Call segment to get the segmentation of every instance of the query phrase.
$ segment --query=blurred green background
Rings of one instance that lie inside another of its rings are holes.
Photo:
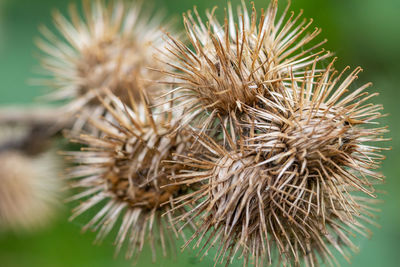
[[[400,0],[294,0],[292,6],[292,10],[304,9],[305,17],[314,18],[315,24],[323,29],[322,37],[330,40],[326,46],[329,50],[334,51],[339,58],[336,66],[340,68],[350,65],[351,67],[362,66],[364,70],[356,84],[357,86],[369,81],[374,83],[373,90],[381,94],[373,100],[383,104],[389,116],[381,121],[390,126],[393,150],[387,153],[387,159],[383,165],[383,171],[387,177],[387,183],[380,188],[388,192],[383,197],[385,201],[378,222],[382,225],[381,229],[373,229],[374,235],[371,240],[358,239],[357,243],[362,251],[352,257],[352,266],[400,266],[400,181],[399,177],[400,167],[400,151],[399,121],[400,115],[400,33]],[[37,28],[40,24],[51,25],[51,10],[56,8],[65,13],[69,0],[0,0],[0,105],[34,103],[36,97],[43,92],[42,88],[29,86],[28,82],[38,65],[37,54],[33,41],[38,34]],[[59,211],[59,218],[48,228],[37,233],[22,235],[7,233],[0,233],[0,267],[59,267],[92,266],[104,267],[109,266],[131,266],[132,262],[123,260],[122,255],[114,259],[113,254],[112,240],[108,238],[102,246],[92,246],[95,233],[80,234],[80,224],[88,221],[83,218],[72,223],[67,222],[70,206]],[[160,260],[153,265],[147,248],[138,261],[136,266],[212,266],[212,259],[205,258],[201,263],[195,257],[195,252],[188,250],[174,260]],[[226,1],[196,0],[160,0],[156,2],[157,8],[162,7],[172,16],[180,18],[181,13],[196,5],[201,10],[217,5],[224,6]],[[266,7],[269,0],[257,0],[255,4],[259,7]],[[349,264],[340,260],[344,267]],[[281,7],[285,5],[286,1],[281,1]],[[231,266],[241,266],[239,262]],[[239,2],[233,1],[235,5]]]

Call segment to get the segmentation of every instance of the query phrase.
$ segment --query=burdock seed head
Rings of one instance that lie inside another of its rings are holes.
[[[40,83],[55,89],[48,97],[54,100],[60,100],[65,102],[64,110],[66,115],[87,114],[79,117],[74,126],[78,131],[86,122],[88,116],[103,114],[104,108],[97,99],[96,94],[108,88],[123,101],[127,101],[127,89],[132,91],[135,100],[140,100],[139,87],[138,83],[144,83],[149,95],[156,94],[156,90],[152,87],[148,81],[160,79],[162,75],[148,69],[157,67],[158,63],[153,57],[157,49],[163,49],[161,34],[159,30],[161,21],[160,17],[142,9],[139,4],[122,0],[110,1],[108,5],[102,0],[83,1],[83,17],[81,18],[75,6],[71,4],[69,20],[58,12],[54,12],[54,21],[59,34],[55,34],[45,27],[40,28],[44,38],[37,41],[38,46],[45,54],[42,59],[42,65],[49,77]]]
[[[303,75],[305,68],[314,62],[314,58],[319,54],[321,59],[330,55],[322,50],[316,51],[325,41],[316,44],[312,44],[313,39],[321,32],[318,28],[308,33],[312,20],[301,19],[302,13],[296,15],[292,12],[288,15],[289,4],[281,16],[278,15],[277,1],[272,1],[267,10],[262,10],[260,16],[253,5],[250,14],[244,2],[238,9],[235,16],[229,3],[225,20],[221,23],[214,17],[214,10],[207,13],[207,23],[203,22],[195,8],[194,15],[189,11],[184,17],[184,24],[186,28],[186,35],[190,42],[190,46],[184,44],[176,38],[169,37],[170,55],[166,64],[176,70],[168,74],[174,78],[176,89],[170,92],[181,102],[176,106],[185,110],[181,123],[182,127],[190,123],[194,127],[206,132],[210,135],[221,132],[221,125],[237,131],[238,121],[247,117],[242,111],[243,105],[255,106],[258,95],[272,98],[278,84],[285,82],[289,76],[289,69],[293,72],[295,76]]]
[[[364,224],[373,224],[375,208],[370,206],[377,203],[374,185],[382,181],[384,176],[376,171],[384,157],[381,153],[385,149],[378,146],[378,142],[387,140],[382,136],[387,132],[386,127],[379,127],[376,120],[381,117],[382,106],[369,103],[370,98],[376,94],[369,95],[365,90],[370,83],[348,93],[350,86],[360,71],[359,67],[343,79],[344,71],[338,75],[332,68],[332,62],[321,75],[315,75],[315,66],[300,80],[292,80],[290,88],[282,89],[283,95],[275,99],[279,109],[273,111],[260,107],[248,110],[255,122],[248,126],[253,134],[237,149],[223,147],[208,137],[198,137],[205,150],[184,158],[181,163],[193,169],[173,177],[177,184],[204,183],[200,189],[175,201],[182,205],[190,204],[197,208],[185,214],[180,218],[200,217],[199,227],[191,240],[198,238],[196,245],[202,244],[205,251],[214,246],[218,247],[216,261],[232,261],[239,250],[247,263],[252,259],[257,267],[267,263],[271,264],[279,260],[285,265],[299,265],[302,261],[308,266],[318,265],[321,260],[330,264],[337,264],[330,248],[335,249],[349,261],[349,250],[358,251],[351,239],[356,233],[369,236],[370,232]]]
[[[29,129],[21,128],[8,127],[2,124],[0,136],[0,231],[5,231],[10,230],[18,232],[36,230],[49,224],[54,215],[62,185],[58,176],[58,171],[61,165],[56,156],[54,151],[50,150],[31,153],[34,152],[26,141],[30,139],[28,135]]]
[[[99,204],[99,210],[83,229],[99,229],[97,241],[101,241],[114,227],[122,217],[115,242],[118,252],[125,243],[127,243],[126,257],[129,258],[141,251],[146,241],[151,246],[154,261],[156,252],[156,242],[159,240],[164,256],[169,248],[174,247],[172,233],[177,234],[175,227],[170,225],[173,216],[169,212],[165,217],[161,215],[171,210],[173,199],[185,191],[187,186],[166,186],[169,182],[167,176],[172,175],[178,170],[173,167],[165,168],[164,161],[174,159],[173,153],[183,154],[188,139],[180,135],[170,135],[170,128],[174,123],[169,115],[164,113],[159,116],[153,115],[144,98],[141,104],[136,104],[132,96],[129,108],[108,90],[105,96],[111,102],[109,103],[100,98],[111,117],[109,119],[92,117],[89,122],[100,131],[101,137],[91,135],[72,133],[72,141],[84,145],[80,152],[66,152],[67,157],[74,163],[79,164],[70,168],[67,175],[71,180],[71,187],[80,189],[79,193],[74,196],[69,200],[84,200],[73,212],[71,220]],[[176,212],[183,212],[185,209],[177,209]]]

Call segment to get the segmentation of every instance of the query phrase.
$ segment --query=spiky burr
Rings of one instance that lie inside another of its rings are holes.
[[[238,250],[244,257],[246,266],[252,258],[256,266],[279,261],[286,265],[299,265],[302,261],[308,266],[317,266],[320,259],[332,265],[338,264],[331,251],[332,246],[349,261],[349,250],[358,251],[350,237],[357,233],[369,236],[370,232],[365,224],[374,224],[373,219],[377,210],[374,206],[377,202],[375,185],[383,181],[384,176],[376,170],[384,158],[381,152],[387,149],[376,144],[388,140],[383,137],[388,128],[376,126],[381,115],[382,106],[369,103],[370,98],[375,95],[364,92],[371,84],[364,85],[348,94],[349,88],[361,70],[359,67],[343,79],[345,70],[338,75],[333,69],[333,61],[325,71],[317,76],[315,64],[302,80],[292,79],[290,88],[280,88],[283,94],[274,98],[274,105],[267,105],[272,101],[259,95],[260,102],[256,107],[243,106],[254,120],[246,126],[250,134],[241,141],[240,146],[222,146],[209,136],[197,137],[206,150],[182,159],[181,164],[193,169],[172,177],[176,184],[204,183],[202,188],[176,200],[179,205],[189,204],[197,207],[179,218],[185,219],[200,217],[199,228],[186,245],[197,238],[195,246],[206,240],[202,247],[207,252],[211,246],[218,246],[215,262],[232,261]]]
[[[277,1],[272,1],[268,9],[257,18],[257,12],[254,5],[249,13],[244,0],[235,15],[229,3],[224,22],[220,23],[214,16],[214,10],[207,13],[207,23],[203,22],[195,8],[194,15],[189,11],[184,17],[184,24],[190,45],[185,44],[176,38],[169,36],[168,45],[170,53],[166,55],[166,65],[173,69],[163,72],[175,79],[172,83],[176,89],[170,91],[180,103],[175,106],[185,110],[181,119],[181,128],[189,124],[200,132],[205,132],[209,135],[218,136],[221,131],[225,141],[228,137],[221,127],[230,128],[232,138],[241,131],[240,120],[248,120],[248,115],[243,110],[243,105],[253,105],[258,101],[257,96],[261,95],[273,99],[278,84],[287,82],[290,69],[295,76],[302,76],[306,67],[313,63],[315,57],[319,55],[322,60],[331,54],[319,48],[325,41],[318,43],[312,43],[321,31],[317,28],[312,32],[307,32],[313,20],[301,19],[302,11],[297,16],[293,12],[287,17],[289,5],[279,18],[278,14]]]
[[[0,134],[0,231],[7,231],[22,232],[38,230],[49,224],[53,219],[60,200],[60,195],[62,184],[58,176],[58,172],[62,165],[56,156],[56,152],[49,148],[42,142],[40,146],[30,141],[32,137],[29,128],[21,127],[9,127],[2,124]],[[46,147],[43,152],[43,147]]]
[[[110,90],[124,101],[128,100],[126,90],[131,90],[136,100],[140,99],[138,83],[146,83],[145,88],[149,91],[147,95],[158,94],[160,90],[159,86],[156,90],[149,81],[160,79],[162,75],[148,69],[157,67],[159,62],[153,58],[158,50],[162,50],[163,45],[160,16],[142,8],[139,3],[129,3],[123,0],[111,1],[107,4],[104,0],[83,1],[83,16],[82,18],[74,5],[70,5],[70,20],[58,12],[54,12],[54,22],[59,34],[55,34],[45,27],[40,28],[43,37],[37,41],[37,45],[44,52],[41,61],[42,65],[48,78],[42,78],[39,83],[55,90],[45,97],[51,100],[60,101],[64,104],[62,111],[63,115],[72,117],[81,114],[74,124],[74,129],[78,130],[85,126],[89,116],[103,115],[104,107],[97,100],[96,95],[106,89]],[[168,23],[163,25],[168,28]]]
[[[156,256],[156,244],[160,243],[163,255],[167,255],[167,250],[174,246],[173,241],[173,235],[178,235],[175,224],[171,224],[173,214],[185,212],[185,208],[180,208],[170,212],[173,208],[173,199],[187,190],[187,185],[167,186],[170,182],[167,177],[178,171],[174,166],[165,167],[164,161],[175,160],[174,153],[182,154],[187,149],[189,137],[179,134],[171,134],[171,129],[175,123],[170,113],[166,112],[155,116],[143,96],[141,103],[137,104],[130,93],[130,106],[126,105],[110,91],[106,91],[107,103],[103,98],[99,98],[109,114],[109,118],[102,118],[90,117],[90,123],[100,131],[100,137],[92,134],[76,133],[72,132],[70,137],[72,141],[83,145],[81,151],[64,152],[68,159],[77,165],[70,168],[67,173],[67,177],[71,179],[71,187],[80,189],[76,195],[72,196],[69,200],[84,200],[79,206],[74,209],[71,220],[100,204],[100,208],[91,220],[84,226],[82,230],[93,229],[98,230],[97,241],[101,241],[115,226],[119,230],[115,242],[118,253],[126,242],[126,257],[130,258],[134,255],[138,255],[145,244],[150,245],[154,261]],[[122,218],[121,224],[118,219]],[[164,212],[168,214],[163,217]]]

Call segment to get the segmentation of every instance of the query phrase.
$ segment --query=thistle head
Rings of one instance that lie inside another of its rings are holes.
[[[0,162],[1,166],[0,175],[0,230],[27,231],[36,230],[45,226],[53,219],[61,190],[62,184],[57,175],[61,165],[56,156],[54,151],[48,150],[44,152],[34,153],[26,141],[29,140],[29,130],[22,128],[7,127],[3,125],[0,134]]]
[[[214,17],[214,10],[207,13],[208,23],[204,23],[195,8],[194,15],[190,12],[183,18],[191,48],[173,37],[169,37],[170,59],[166,64],[172,67],[176,71],[168,74],[175,79],[176,89],[172,91],[181,104],[185,111],[182,121],[182,125],[189,123],[194,127],[210,133],[221,125],[230,128],[230,124],[237,128],[240,120],[247,118],[243,111],[243,105],[255,106],[258,101],[257,95],[272,98],[277,88],[276,84],[285,83],[289,76],[289,69],[296,76],[302,74],[305,68],[314,62],[314,58],[319,54],[321,59],[330,55],[323,50],[317,51],[318,47],[325,42],[314,45],[310,44],[320,32],[319,28],[312,32],[307,32],[313,20],[301,20],[301,13],[297,15],[293,13],[287,16],[289,5],[280,17],[277,14],[277,1],[272,1],[266,12],[262,10],[258,19],[254,5],[250,13],[243,0],[243,7],[239,7],[235,16],[230,3],[224,20],[222,24]],[[222,123],[216,123],[217,119]]]
[[[83,2],[83,16],[82,18],[74,5],[70,7],[70,20],[65,17],[58,12],[54,13],[55,26],[62,37],[59,37],[43,26],[41,30],[44,38],[38,41],[38,45],[45,55],[42,59],[42,65],[50,77],[42,83],[56,90],[47,97],[54,100],[60,100],[66,102],[64,109],[67,115],[75,115],[87,110],[86,116],[81,116],[74,126],[78,130],[85,124],[87,117],[93,114],[101,115],[104,109],[97,99],[96,94],[108,89],[124,101],[128,101],[127,89],[131,91],[136,100],[140,101],[139,87],[144,86],[148,91],[149,95],[156,94],[157,90],[148,81],[161,79],[162,74],[148,70],[156,67],[158,61],[154,60],[153,56],[163,45],[159,29],[161,22],[159,16],[155,15],[150,19],[150,13],[142,10],[139,4],[128,3],[122,0],[112,1],[108,4],[101,0]]]
[[[245,138],[239,147],[228,147],[218,144],[212,137],[198,137],[204,150],[183,159],[181,163],[194,169],[172,177],[179,184],[203,183],[198,191],[175,200],[179,203],[194,205],[196,209],[186,214],[190,217],[200,216],[199,228],[192,239],[198,238],[196,245],[201,243],[206,232],[210,232],[203,249],[208,252],[209,247],[218,244],[219,249],[215,261],[231,261],[239,250],[247,263],[252,258],[257,266],[261,266],[266,262],[272,264],[275,258],[287,265],[299,265],[302,261],[311,266],[319,264],[319,259],[332,264],[337,262],[331,251],[332,246],[348,260],[350,255],[348,250],[358,251],[351,238],[356,232],[367,236],[371,233],[363,223],[372,224],[375,217],[373,204],[377,203],[375,185],[383,180],[384,176],[376,171],[384,157],[381,152],[386,149],[375,144],[386,140],[383,136],[387,131],[386,127],[376,127],[383,106],[369,103],[370,95],[364,92],[368,84],[348,93],[350,87],[360,71],[359,67],[343,79],[344,71],[338,75],[332,68],[332,62],[322,74],[315,76],[315,66],[299,80],[293,79],[292,85],[274,99],[274,105],[251,107],[246,107],[253,121],[247,125],[249,137]],[[264,104],[272,100],[260,98]]]
[[[384,108],[368,101],[377,94],[369,94],[366,90],[371,84],[366,84],[349,93],[353,81],[358,78],[361,68],[357,68],[345,77],[346,69],[340,73],[333,71],[333,61],[321,75],[315,75],[315,65],[301,80],[295,81],[278,102],[281,112],[275,111],[275,116],[262,116],[266,111],[253,109],[256,118],[265,118],[255,122],[255,135],[250,146],[256,150],[261,159],[257,165],[265,167],[276,174],[276,183],[285,187],[289,185],[293,188],[284,191],[288,198],[297,201],[288,205],[281,203],[288,217],[307,226],[309,232],[316,232],[321,234],[311,238],[311,256],[305,261],[310,264],[317,263],[317,255],[327,261],[334,260],[325,244],[333,245],[346,259],[350,259],[345,249],[357,250],[356,246],[350,241],[349,234],[339,227],[344,226],[362,234],[369,235],[370,231],[362,223],[371,224],[374,217],[370,210],[377,210],[369,206],[377,202],[375,185],[383,182],[384,176],[377,170],[385,157],[380,153],[388,148],[379,146],[379,142],[389,140],[384,137],[388,127],[380,127],[377,119],[383,116],[380,111]],[[290,247],[295,248],[297,242],[290,242]],[[267,129],[266,125],[274,125]],[[279,190],[283,190],[282,186],[278,186]],[[323,242],[317,241],[322,237]]]
[[[250,146],[254,148],[263,155],[267,155],[265,163],[274,162],[279,162],[283,164],[282,168],[286,168],[293,163],[298,165],[298,170],[302,175],[305,171],[309,173],[318,169],[321,173],[326,173],[325,167],[339,170],[342,174],[347,173],[352,169],[361,174],[364,185],[370,185],[366,180],[367,175],[379,180],[380,174],[373,175],[369,170],[377,168],[384,157],[379,154],[383,149],[370,143],[388,140],[382,137],[387,131],[386,127],[373,127],[379,124],[376,120],[383,116],[380,112],[384,107],[369,102],[370,98],[378,94],[369,94],[366,90],[371,84],[366,84],[348,94],[354,80],[358,78],[361,68],[357,68],[343,79],[347,68],[339,74],[333,70],[333,61],[321,75],[315,75],[315,67],[310,71],[306,73],[304,78],[297,81],[293,80],[292,86],[281,97],[276,99],[279,110],[274,110],[274,116],[267,115],[271,112],[262,109],[252,108],[250,112],[254,115],[255,135]],[[286,167],[283,162],[290,162]]]
[[[70,161],[79,165],[69,168],[67,176],[72,179],[71,187],[80,189],[79,193],[69,199],[71,200],[86,199],[73,212],[71,220],[102,202],[102,207],[83,229],[100,229],[96,241],[101,241],[113,228],[116,223],[122,218],[116,239],[117,252],[127,243],[126,257],[130,258],[141,251],[148,239],[155,259],[155,243],[160,241],[164,256],[171,245],[167,243],[172,240],[171,235],[177,233],[176,228],[167,226],[172,222],[172,215],[161,217],[166,212],[172,210],[172,200],[178,195],[186,191],[187,186],[165,186],[170,183],[166,176],[174,173],[177,169],[165,167],[164,161],[173,160],[173,153],[181,153],[186,146],[187,138],[181,135],[170,135],[170,128],[173,123],[168,115],[155,116],[144,100],[141,104],[136,104],[132,95],[129,107],[109,91],[106,91],[107,102],[100,98],[109,115],[108,118],[90,118],[90,123],[100,131],[100,135],[77,133],[72,132],[70,137],[72,141],[83,145],[81,151],[65,152]],[[175,211],[180,212],[182,208]]]

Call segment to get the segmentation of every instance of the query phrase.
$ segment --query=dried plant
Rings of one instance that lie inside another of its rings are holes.
[[[274,99],[275,103],[270,105],[270,100],[258,95],[259,105],[255,107],[242,107],[253,117],[253,124],[246,125],[251,133],[239,147],[224,147],[209,137],[199,137],[199,141],[206,150],[190,156],[183,156],[182,165],[189,166],[193,169],[172,177],[178,184],[204,183],[202,188],[176,200],[182,206],[189,204],[197,207],[179,217],[185,219],[200,217],[199,228],[186,245],[198,237],[197,246],[205,239],[203,249],[207,251],[213,246],[219,246],[215,261],[232,261],[237,251],[241,250],[247,266],[249,259],[255,260],[255,266],[262,266],[267,262],[271,264],[277,259],[285,265],[299,265],[302,259],[307,266],[318,265],[320,259],[331,265],[338,264],[328,246],[334,247],[349,261],[348,249],[357,250],[350,237],[356,233],[369,236],[370,232],[363,223],[373,224],[374,212],[378,210],[370,205],[377,203],[374,185],[384,180],[384,176],[376,171],[384,157],[380,152],[385,149],[375,144],[386,139],[382,137],[387,131],[386,127],[374,127],[381,116],[382,106],[367,102],[374,94],[369,95],[364,90],[371,84],[367,84],[347,94],[350,86],[362,69],[358,68],[341,81],[344,72],[338,74],[332,70],[333,61],[321,75],[315,75],[315,64],[301,81],[293,79],[290,87],[279,90],[284,94]]]
[[[53,150],[38,151],[35,142],[31,142],[32,137],[28,129],[21,127],[7,127],[2,125],[0,137],[0,231],[11,230],[18,232],[36,230],[49,224],[55,213],[55,209],[59,201],[62,184],[57,175],[61,165]],[[40,148],[42,149],[44,144],[42,142]]]
[[[64,152],[73,165],[66,173],[73,189],[79,191],[68,200],[82,202],[73,210],[72,220],[91,209],[100,208],[82,230],[98,230],[97,241],[102,241],[114,228],[118,228],[115,241],[117,254],[126,244],[126,258],[138,255],[148,240],[155,260],[158,241],[165,256],[176,235],[184,238],[183,229],[189,225],[196,230],[184,247],[194,243],[206,256],[212,247],[217,247],[214,263],[232,263],[238,254],[243,257],[245,266],[252,263],[256,266],[279,264],[317,266],[322,261],[332,265],[338,264],[331,249],[335,249],[348,261],[351,251],[358,250],[351,238],[356,233],[369,236],[368,224],[374,224],[376,197],[375,185],[383,181],[385,177],[377,171],[384,156],[378,142],[385,141],[386,128],[377,126],[383,106],[369,103],[371,96],[365,92],[369,84],[348,93],[361,68],[357,68],[347,76],[334,70],[334,61],[325,68],[319,63],[332,55],[320,47],[326,42],[315,41],[321,30],[309,31],[312,20],[302,19],[302,12],[296,15],[287,8],[278,16],[277,0],[273,0],[266,11],[257,12],[253,4],[250,13],[243,0],[235,15],[229,2],[223,24],[214,17],[215,9],[207,13],[207,23],[203,21],[196,9],[183,16],[188,43],[167,33],[166,50],[159,30],[160,18],[152,19],[137,6],[118,0],[107,5],[101,0],[92,3],[84,2],[84,18],[71,6],[71,22],[57,12],[54,17],[61,39],[43,27],[42,32],[46,40],[37,43],[47,55],[41,62],[52,78],[43,83],[56,89],[49,97],[67,102],[62,109],[67,116],[82,113],[67,137],[82,146],[80,151]],[[164,93],[165,84],[172,85],[172,89]]]
[[[81,188],[80,192],[69,199],[72,200],[84,200],[73,212],[71,220],[99,204],[101,208],[82,230],[90,229],[99,230],[97,241],[101,241],[112,229],[120,217],[122,217],[115,243],[119,252],[125,242],[127,244],[126,257],[129,258],[141,251],[146,240],[150,244],[154,261],[156,256],[156,240],[160,241],[163,255],[167,255],[167,249],[175,246],[173,242],[173,234],[178,235],[172,220],[172,213],[161,216],[172,209],[173,199],[187,190],[186,185],[164,187],[170,183],[167,176],[179,171],[173,167],[166,168],[163,160],[174,160],[173,153],[183,154],[188,144],[188,137],[181,135],[171,135],[171,129],[175,123],[168,112],[158,116],[153,114],[143,96],[141,104],[136,104],[131,94],[130,108],[126,105],[108,90],[105,96],[111,103],[106,102],[100,97],[102,103],[112,117],[108,119],[93,117],[89,118],[91,125],[101,131],[101,137],[79,133],[72,133],[71,141],[84,145],[80,152],[74,151],[66,152],[67,157],[74,163],[78,164],[69,170],[67,176],[72,179],[71,184],[72,188]],[[182,208],[175,211],[180,213],[186,210]]]
[[[107,88],[126,102],[127,98],[126,89],[131,90],[135,98],[139,101],[138,83],[160,79],[161,74],[147,69],[158,67],[158,62],[153,59],[154,53],[163,46],[162,33],[159,29],[161,21],[160,16],[141,9],[140,5],[121,0],[112,1],[108,4],[101,0],[90,1],[83,1],[84,15],[82,19],[74,5],[70,5],[70,21],[58,12],[54,12],[54,21],[61,38],[45,27],[39,28],[44,38],[37,41],[37,45],[45,54],[41,59],[43,67],[49,77],[40,83],[55,89],[47,98],[65,102],[63,109],[64,116],[72,116],[78,113],[84,114],[79,117],[74,124],[74,129],[79,130],[85,125],[89,116],[103,115],[104,107],[97,101],[96,94]],[[148,83],[145,87],[149,92],[155,94],[157,90]]]
[[[162,71],[175,79],[172,83],[175,87],[171,92],[180,103],[172,108],[176,109],[180,108],[185,110],[181,119],[181,128],[188,124],[202,132],[207,132],[208,136],[219,135],[223,127],[231,129],[233,138],[240,131],[239,120],[247,120],[248,116],[243,111],[243,106],[256,104],[258,94],[273,99],[278,84],[287,82],[290,69],[295,76],[302,76],[306,67],[313,63],[315,57],[319,55],[322,60],[331,54],[322,50],[316,51],[325,41],[313,45],[313,41],[319,34],[321,30],[317,28],[312,32],[307,32],[313,20],[301,19],[302,12],[295,16],[293,11],[287,19],[289,4],[280,18],[278,14],[277,1],[272,1],[266,12],[262,11],[258,20],[255,7],[249,13],[243,0],[243,6],[239,8],[235,17],[230,4],[224,22],[220,24],[214,16],[214,10],[207,13],[208,23],[204,23],[195,8],[193,17],[191,11],[184,16],[184,22],[187,37],[190,42],[190,46],[186,45],[176,38],[169,36],[168,47],[171,52],[165,56],[169,58],[165,63],[175,71]],[[224,139],[228,138],[223,132]]]

